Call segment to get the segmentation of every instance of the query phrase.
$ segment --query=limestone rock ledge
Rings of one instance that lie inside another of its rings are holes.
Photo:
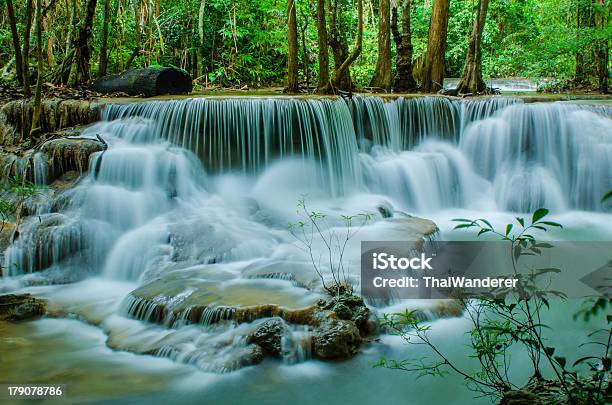
[[[29,294],[20,294],[18,295],[12,294],[0,295],[0,321],[21,321],[34,319],[46,314],[46,301],[32,296]]]

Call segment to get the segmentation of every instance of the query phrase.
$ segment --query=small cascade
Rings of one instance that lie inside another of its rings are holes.
[[[281,342],[281,351],[282,359],[285,364],[294,364],[301,363],[311,358],[312,358],[312,333],[306,325],[297,325],[292,327],[288,334],[282,337]]]
[[[496,200],[501,209],[523,212],[542,206],[550,207],[561,211],[570,207],[595,211],[601,210],[600,198],[611,188],[610,174],[612,170],[612,121],[601,112],[609,111],[598,107],[592,110],[583,106],[555,103],[543,103],[530,105],[518,104],[510,106],[489,118],[475,122],[468,126],[462,135],[459,147],[467,156],[477,173],[495,184]]]

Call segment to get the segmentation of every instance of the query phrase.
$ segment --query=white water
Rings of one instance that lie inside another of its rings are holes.
[[[298,308],[318,299],[318,280],[305,253],[296,248],[286,224],[297,219],[296,201],[305,193],[310,206],[338,218],[341,214],[374,213],[376,218],[349,244],[347,254],[352,280],[358,285],[359,240],[396,240],[402,227],[381,217],[380,206],[400,219],[404,212],[434,219],[445,238],[463,237],[450,231],[452,217],[487,217],[497,226],[511,220],[516,212],[527,212],[543,205],[552,209],[556,219],[566,225],[568,238],[612,239],[612,215],[604,213],[599,199],[612,187],[612,122],[610,109],[559,103],[526,105],[508,98],[453,102],[439,97],[386,102],[372,96],[346,102],[339,99],[200,99],[149,102],[106,106],[104,120],[87,129],[83,136],[102,136],[110,148],[92,159],[90,174],[71,193],[71,206],[63,213],[44,213],[24,225],[20,239],[5,252],[5,267],[13,277],[1,284],[7,289],[23,286],[49,298],[59,316],[74,315],[100,327],[112,347],[144,354],[163,345],[156,355],[213,372],[225,371],[245,346],[244,338],[256,325],[226,326],[196,325],[167,327],[129,318],[151,319],[154,306],[140,307],[137,315],[129,292],[143,286],[146,293],[164,297],[166,307],[179,308],[191,299],[208,300],[222,308],[234,304],[273,302]],[[282,383],[288,393],[308,381],[319,386],[327,377],[349,372],[351,366],[315,363],[303,349],[308,334],[296,329],[285,339],[286,365],[261,365],[266,374],[289,373]],[[398,341],[385,337],[382,344],[366,348],[366,355],[348,363],[365,369],[381,355],[402,359],[406,352]],[[32,284],[95,277],[67,287],[26,287]],[[460,320],[437,322],[448,335]],[[372,378],[390,378],[388,372],[368,371]],[[393,398],[402,398],[406,391],[388,388]],[[258,371],[236,371],[249,379]],[[341,229],[342,221],[332,222],[330,231]],[[302,398],[299,403],[311,403],[314,398]]]

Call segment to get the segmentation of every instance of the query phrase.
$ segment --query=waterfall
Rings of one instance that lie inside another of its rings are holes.
[[[467,211],[466,219],[479,215],[512,217],[544,205],[554,212],[605,220],[600,199],[612,186],[612,107],[564,103],[524,104],[519,99],[500,97],[467,100],[436,97],[388,99],[356,96],[347,100],[331,97],[215,98],[148,101],[104,106],[102,120],[83,130],[79,137],[104,140],[109,147],[90,156],[88,174],[73,187],[56,193],[49,201],[34,204],[4,256],[2,287],[36,285],[39,291],[49,291],[49,301],[56,313],[87,320],[104,330],[106,344],[113,349],[163,357],[213,372],[229,372],[261,361],[263,350],[250,339],[271,318],[285,313],[298,318],[324,296],[313,263],[328,282],[335,260],[328,252],[337,248],[318,236],[360,234],[344,246],[342,272],[356,289],[360,284],[360,243],[365,240],[429,240],[439,231],[428,219],[410,218],[411,214],[435,219],[442,232],[458,211]],[[307,322],[281,320],[278,356],[286,365],[305,362],[317,354],[311,351],[318,332]],[[5,172],[17,167],[30,170],[37,184],[48,181],[44,151],[2,168]],[[322,227],[308,236],[312,249],[297,249],[294,232],[310,214],[322,219]],[[305,218],[296,203],[303,197],[309,203]],[[359,229],[360,214],[373,218]],[[396,305],[390,300],[376,306]],[[42,285],[72,283],[64,287]]]
[[[483,205],[501,211],[526,212],[544,205],[556,212],[571,210],[602,211],[601,198],[612,186],[612,107],[564,103],[525,104],[514,98],[497,97],[468,100],[433,97],[387,99],[355,96],[347,101],[339,98],[209,98],[110,104],[103,109],[103,120],[84,130],[82,137],[102,136],[110,148],[93,156],[88,176],[69,192],[68,207],[60,213],[48,209],[22,225],[21,237],[7,249],[4,266],[10,276],[68,265],[116,279],[150,280],[178,261],[184,266],[251,259],[268,255],[286,238],[285,231],[300,193],[328,200],[358,196],[364,203],[423,214],[454,208],[480,209]],[[40,169],[36,179],[46,178]]]

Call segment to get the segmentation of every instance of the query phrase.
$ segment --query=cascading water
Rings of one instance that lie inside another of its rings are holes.
[[[82,137],[102,137],[109,148],[92,156],[89,173],[74,189],[67,191],[69,204],[48,204],[22,226],[20,237],[6,250],[4,268],[23,285],[58,283],[93,275],[97,281],[48,294],[66,312],[101,326],[113,348],[165,357],[210,371],[230,371],[247,363],[254,354],[246,338],[260,322],[229,327],[237,306],[273,303],[288,308],[301,308],[318,301],[320,284],[307,254],[296,249],[286,223],[295,221],[296,203],[304,193],[314,209],[338,216],[360,212],[376,213],[375,221],[364,229],[361,239],[401,240],[403,211],[435,218],[440,211],[526,212],[545,205],[556,212],[601,211],[600,199],[612,185],[612,108],[562,103],[526,104],[510,97],[464,100],[435,97],[389,100],[356,96],[350,100],[335,98],[213,98],[110,104],[103,109],[103,120],[84,130]],[[297,326],[283,335],[282,356],[287,364],[308,360],[310,331]],[[358,286],[359,242],[353,242],[347,251],[351,280]],[[328,232],[343,228],[342,221],[331,223]]]

